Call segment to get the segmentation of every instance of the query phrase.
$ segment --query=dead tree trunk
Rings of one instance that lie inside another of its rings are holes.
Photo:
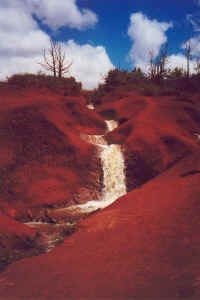
[[[149,53],[150,59],[149,63],[150,67],[150,78],[153,79],[162,79],[164,76],[166,72],[167,53],[168,50],[168,43],[166,43],[163,48],[160,52],[155,58],[152,49]]]
[[[191,45],[190,41],[186,43],[185,48],[185,53],[187,61],[187,66],[186,77],[189,78],[190,76],[190,66],[191,50]]]
[[[68,73],[70,68],[72,64],[72,62],[66,62],[66,56],[61,44],[62,43],[56,42],[51,39],[50,42],[50,46],[48,50],[48,57],[47,57],[45,48],[43,51],[43,55],[44,63],[39,63],[45,70],[49,71],[54,74],[53,75],[54,77],[58,77],[60,78],[64,76],[64,74]]]

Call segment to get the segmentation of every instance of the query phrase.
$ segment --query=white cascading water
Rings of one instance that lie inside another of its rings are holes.
[[[106,141],[103,136],[94,136],[90,136],[84,137],[88,141],[96,145],[100,148],[100,155],[102,164],[103,172],[103,185],[104,185],[101,198],[97,201],[88,201],[87,203],[79,205],[75,205],[67,208],[70,209],[78,209],[82,212],[91,212],[101,208],[104,208],[114,202],[118,198],[125,194],[126,194],[126,184],[124,168],[125,168],[124,159],[123,154],[121,150],[121,146],[114,144],[108,145]],[[112,120],[106,121],[108,132],[114,130],[118,125],[116,121]]]
[[[123,156],[120,145],[114,145],[116,144],[108,145],[103,136],[97,135],[92,135],[88,136],[84,135],[82,137],[91,143],[97,145],[99,148],[103,171],[103,189],[102,194],[99,200],[95,201],[88,201],[87,203],[80,205],[74,205],[60,210],[68,210],[77,211],[83,213],[89,213],[106,207],[112,203],[118,198],[126,193],[126,185],[124,169],[125,165]],[[56,232],[56,228],[66,224],[70,228],[75,225],[70,223],[60,224],[52,224],[41,222],[29,222],[24,224],[37,229],[42,232],[44,231],[46,240],[44,245],[46,252],[51,251],[58,243],[60,239],[60,234]],[[108,132],[114,130],[118,125],[116,121],[112,120],[106,121]],[[48,231],[49,226],[55,228],[55,233],[49,232]],[[93,109],[93,107],[91,106],[88,108]]]

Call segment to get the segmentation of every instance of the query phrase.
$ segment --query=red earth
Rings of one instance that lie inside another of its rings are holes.
[[[105,134],[105,124],[102,117],[118,120],[120,126],[106,137],[109,143],[119,143],[123,145],[126,164],[127,185],[130,192],[105,209],[94,214],[80,223],[78,231],[49,253],[14,263],[0,276],[0,299],[42,299],[135,299],[139,300],[176,299],[200,299],[200,261],[199,257],[200,245],[199,233],[200,229],[200,204],[199,199],[200,187],[199,183],[200,177],[199,143],[195,134],[200,132],[200,104],[198,94],[190,99],[180,99],[173,97],[144,97],[135,92],[120,91],[120,97],[108,95],[96,112],[86,109],[84,98],[73,98],[44,91],[40,93],[31,90],[2,92],[0,115],[2,152],[0,162],[2,166],[3,182],[1,194],[1,209],[6,214],[15,217],[20,212],[36,206],[69,203],[74,192],[87,183],[98,189],[99,169],[95,147],[80,138],[80,134]]]
[[[120,91],[120,99],[116,98],[112,99],[112,93],[110,97],[111,102],[105,101],[97,110],[102,116],[114,118],[119,121],[120,126],[113,131],[107,134],[107,139],[109,143],[113,143],[122,144],[124,151],[127,167],[127,183],[129,191],[167,169],[187,154],[199,149],[199,143],[196,134],[200,132],[200,102],[199,95],[194,95],[189,98],[184,99],[176,97],[147,97],[139,95],[137,92],[130,92]]]
[[[36,219],[41,220],[44,216],[44,208],[66,206],[74,203],[77,197],[80,203],[88,200],[80,195],[82,189],[87,184],[88,189],[87,193],[96,197],[100,189],[100,173],[101,167],[98,160],[95,147],[81,138],[81,134],[104,134],[106,127],[103,118],[86,107],[86,100],[83,96],[75,97],[67,96],[45,89],[23,89],[3,84],[0,88],[0,166],[1,183],[0,188],[0,210],[1,214],[0,223],[1,242],[0,249],[9,243],[12,249],[14,235],[20,238],[21,234],[28,237],[34,232],[24,225],[9,218],[25,221]],[[9,228],[13,229],[7,232]]]
[[[0,141],[1,145],[0,154],[1,178],[1,199],[0,206],[5,213],[13,216],[15,210],[17,214],[29,208],[45,205],[58,205],[74,203],[74,192],[78,194],[78,190],[85,186],[87,177],[87,184],[90,185],[90,189],[97,189],[99,185],[99,165],[96,160],[96,150],[94,146],[88,143],[81,138],[81,134],[104,134],[106,127],[104,120],[96,112],[89,110],[86,106],[86,100],[82,97],[73,97],[60,95],[46,90],[39,91],[29,90],[20,90],[14,89],[8,90],[2,89],[0,101]]]
[[[23,224],[18,222],[11,218],[2,214],[1,210],[0,212],[0,218],[1,222],[0,231],[0,235],[5,235],[7,236],[12,235],[16,235],[16,233],[19,237],[24,235],[25,236],[34,236],[34,234],[35,232],[31,229]]]
[[[199,233],[200,229],[199,217],[200,213],[200,204],[199,199],[200,187],[199,183],[200,173],[199,150],[181,160],[174,166],[152,180],[117,200],[114,204],[83,221],[80,225],[78,231],[50,253],[29,259],[25,259],[11,265],[0,277],[1,282],[0,293],[1,299],[91,299],[200,299],[200,261],[199,257],[200,245]]]

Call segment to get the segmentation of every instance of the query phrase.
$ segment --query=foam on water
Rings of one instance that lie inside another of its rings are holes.
[[[72,210],[77,209],[82,212],[91,212],[100,209],[104,208],[114,202],[118,198],[125,194],[126,194],[126,186],[125,173],[124,171],[125,167],[123,154],[120,145],[113,144],[109,146],[103,136],[96,136],[87,136],[87,140],[95,145],[99,146],[100,150],[100,155],[102,164],[103,172],[103,185],[104,185],[102,193],[101,199],[97,201],[88,201],[87,203],[79,205],[74,205],[66,209]],[[112,120],[106,121],[108,131],[114,130],[118,125],[116,121]]]

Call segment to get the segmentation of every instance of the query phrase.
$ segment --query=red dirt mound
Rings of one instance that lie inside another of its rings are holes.
[[[27,249],[31,255],[36,255],[36,252],[39,251],[39,240],[42,241],[42,236],[36,233],[36,231],[23,224],[20,223],[7,216],[2,214],[0,210],[0,272],[6,265],[14,260],[27,256]],[[35,249],[36,243],[38,243],[38,250]],[[22,248],[26,254],[22,256]],[[9,212],[12,213],[12,211]]]
[[[194,96],[192,99],[182,99],[171,97],[165,97],[153,98],[141,96],[134,93],[127,92],[127,96],[119,100],[117,99],[111,103],[103,104],[98,108],[98,112],[106,118],[113,118],[119,121],[120,126],[112,132],[107,134],[107,139],[109,143],[123,144],[127,168],[127,181],[129,190],[143,183],[166,169],[185,155],[199,146],[195,133],[200,133],[200,104]]]
[[[7,216],[2,214],[0,210],[0,221],[1,219],[0,228],[0,234],[4,234],[7,236],[17,235],[20,236],[26,235],[31,236],[31,235],[34,236],[35,232],[36,231],[34,231],[25,225],[18,222]]]
[[[199,217],[200,211],[199,193],[200,167],[199,152],[197,151],[183,159],[165,172],[141,187],[122,197],[107,209],[97,213],[81,223],[79,231],[69,238],[60,246],[54,249],[51,253],[18,262],[10,266],[6,272],[1,275],[0,299],[32,299],[36,300],[55,299],[151,299],[199,299],[200,295],[200,261],[199,257],[200,245],[199,233],[200,229]]]
[[[100,188],[100,180],[101,168],[99,160],[96,157],[96,150],[94,146],[89,144],[80,138],[81,134],[103,134],[106,128],[105,123],[101,117],[93,111],[87,109],[85,99],[81,97],[73,97],[60,95],[47,90],[35,91],[30,89],[22,90],[15,88],[8,90],[3,87],[0,100],[0,140],[1,146],[0,153],[1,197],[0,206],[6,214],[18,217],[22,214],[31,217],[30,208],[45,207],[68,205],[75,202],[77,197],[81,203],[89,199],[81,199],[79,192],[86,184],[93,198],[97,197],[98,192]]]

